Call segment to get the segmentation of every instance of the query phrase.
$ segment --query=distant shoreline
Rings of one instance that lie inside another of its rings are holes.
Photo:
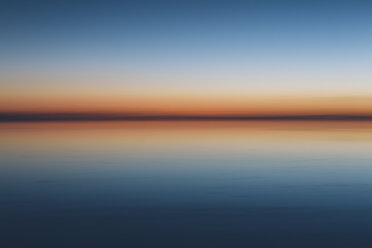
[[[336,114],[320,115],[252,115],[248,116],[240,115],[206,115],[202,116],[196,115],[139,115],[117,114],[84,113],[0,113],[0,122],[63,122],[86,121],[372,121],[372,115],[340,115]]]

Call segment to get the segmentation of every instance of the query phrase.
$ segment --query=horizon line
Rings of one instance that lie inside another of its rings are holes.
[[[61,113],[22,113],[0,112],[0,122],[63,122],[86,121],[230,121],[247,121],[251,120],[272,121],[372,121],[372,115],[348,114],[309,114],[305,115],[295,114],[287,115],[283,114],[279,115],[182,115],[158,114],[154,115],[144,114],[122,114],[94,113],[73,113],[69,112]]]

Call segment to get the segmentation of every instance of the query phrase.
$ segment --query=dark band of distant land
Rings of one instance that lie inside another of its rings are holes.
[[[315,115],[147,115],[125,114],[122,113],[118,114],[96,113],[0,113],[0,122],[53,122],[66,121],[70,122],[75,121],[227,121],[231,120],[236,121],[262,120],[273,121],[302,121],[300,120],[309,121],[372,121],[372,115],[352,115],[348,114],[343,115],[337,114]]]

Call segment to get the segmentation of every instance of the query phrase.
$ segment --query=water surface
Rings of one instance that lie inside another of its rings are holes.
[[[63,123],[0,123],[0,220],[2,247],[339,247],[372,247],[372,126],[372,122],[274,122],[270,121],[172,122],[132,122]]]

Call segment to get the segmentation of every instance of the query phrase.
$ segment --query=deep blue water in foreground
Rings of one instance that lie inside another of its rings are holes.
[[[159,124],[134,124],[83,126],[66,125],[39,126],[35,124],[12,125],[8,124],[0,128],[0,247],[205,247],[307,247],[364,248],[372,246],[372,123],[361,126],[304,126],[233,124],[174,125],[163,127]]]

